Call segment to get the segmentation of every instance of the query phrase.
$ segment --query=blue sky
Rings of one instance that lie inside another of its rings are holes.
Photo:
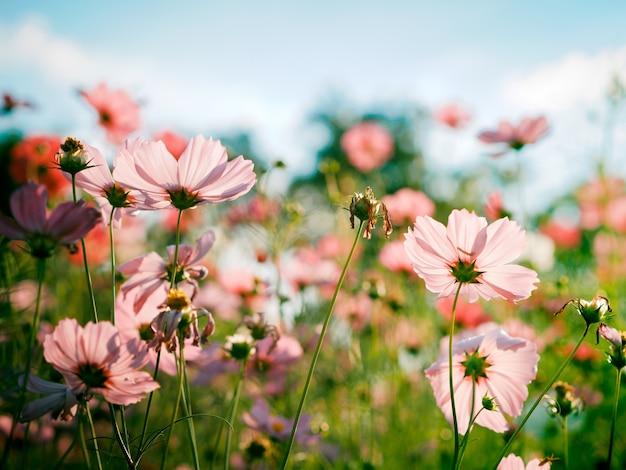
[[[38,113],[21,113],[10,124],[32,130],[76,135],[104,148],[102,136],[93,125],[93,112],[76,96],[76,88],[91,88],[100,81],[127,90],[143,103],[144,136],[168,128],[189,134],[217,135],[233,127],[252,130],[261,155],[286,160],[295,173],[310,169],[322,137],[307,125],[308,113],[337,94],[363,112],[385,103],[405,104],[418,103],[432,108],[455,101],[467,107],[475,115],[472,125],[459,136],[435,129],[429,137],[429,157],[434,166],[457,168],[483,159],[486,149],[475,141],[477,131],[494,126],[500,118],[516,121],[526,115],[546,114],[552,124],[551,136],[527,153],[528,165],[536,175],[536,193],[555,192],[555,186],[583,180],[593,153],[599,151],[601,128],[592,118],[601,120],[606,108],[604,97],[613,73],[626,77],[626,3],[617,1],[472,1],[386,1],[302,2],[286,1],[178,2],[113,0],[105,2],[0,2],[0,90],[38,103]],[[617,131],[612,159],[615,170],[624,172],[623,132]]]

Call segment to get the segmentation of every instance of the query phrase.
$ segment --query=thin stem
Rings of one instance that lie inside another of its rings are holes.
[[[86,414],[90,429],[94,446],[96,456],[96,460],[98,465],[98,470],[102,470],[102,465],[99,448],[96,434],[93,420],[88,403],[85,401],[85,406]]]
[[[224,464],[223,466],[224,470],[228,470],[229,466],[229,459],[232,435],[233,428],[233,424],[235,417],[242,386],[244,380],[247,360],[243,360],[241,364],[240,374],[236,386],[234,395],[232,400],[231,407],[228,418],[228,423],[230,424],[227,430],[225,449]]]
[[[165,444],[163,455],[161,463],[161,470],[165,470],[165,465],[167,458],[169,446],[174,425],[175,426],[178,409],[179,408],[182,394],[183,391],[184,379],[182,371],[182,367],[180,367],[178,375],[179,379],[178,382],[177,393],[167,434]],[[179,358],[183,356],[180,354]]]
[[[470,417],[467,429],[462,442],[459,456],[457,464],[456,469],[460,468],[463,458],[469,439],[469,435],[471,431],[472,426],[475,420],[474,414],[475,406],[476,382],[472,378],[472,387]],[[482,411],[482,409],[478,411]]]
[[[184,377],[184,386],[182,398],[183,406],[183,411],[186,418],[190,440],[195,470],[199,470],[200,466],[197,448],[197,443],[194,425],[192,415],[190,390],[186,370],[186,364],[184,358],[184,350],[183,345],[184,337],[182,333],[180,335],[180,364],[181,372]]]
[[[129,469],[134,469],[135,467],[132,457],[126,445],[125,444],[118,426],[115,414],[115,410],[114,405],[109,403],[109,408],[116,437],[128,466]]]
[[[84,420],[82,416],[79,419],[79,436],[81,447],[85,461],[85,465],[87,470],[91,470],[92,467],[86,442],[85,437],[84,424]],[[83,405],[86,406],[86,403]]]
[[[172,264],[173,262],[172,271],[172,276],[170,280],[170,289],[173,289],[176,285],[176,281],[178,266],[178,255],[180,242],[181,222],[183,210],[179,210],[177,221],[176,229],[175,242],[175,250],[173,259]]]
[[[113,207],[110,215],[109,222],[109,230],[110,252],[111,276],[111,297],[112,301],[111,318],[111,323],[115,325],[115,313],[116,291],[116,261],[114,245],[114,239],[113,220],[114,214],[117,208]]]
[[[81,244],[83,260],[83,264],[85,269],[86,278],[89,296],[91,301],[94,316],[94,320],[97,324],[98,320],[97,308],[93,286],[87,257],[85,240],[81,237]],[[74,204],[78,201],[76,193],[75,174],[72,174],[72,190]]]
[[[607,468],[610,469],[612,460],[613,449],[614,441],[615,428],[617,419],[617,414],[620,391],[621,381],[622,368],[617,369],[614,400],[613,411],[613,415],[610,434],[609,448],[608,452],[607,463]]]
[[[294,421],[283,462],[281,467],[283,470],[286,468],[293,445],[298,425],[317,361],[320,354],[325,335],[333,312],[337,297],[342,285],[356,247],[362,235],[363,230],[367,221],[360,221],[360,222],[355,238],[332,297],[330,305],[323,324],[314,354],[312,359]]]
[[[33,351],[39,326],[42,291],[45,274],[46,264],[45,258],[37,258],[36,267],[37,265],[37,294],[34,314],[29,337],[26,353],[25,370],[23,379],[21,385],[18,402],[8,438],[6,440],[1,462],[0,467],[4,467],[9,454],[20,414],[25,404],[28,380],[31,372],[31,368]]]
[[[456,408],[454,389],[453,364],[453,345],[455,329],[455,316],[456,308],[459,296],[463,283],[459,283],[458,287],[456,291],[453,303],[450,320],[450,329],[448,347],[449,382],[450,398],[452,415],[454,438],[454,452],[452,468],[456,470],[459,460],[459,439],[458,422]]]
[[[147,430],[148,420],[150,412],[152,402],[154,394],[154,390],[149,393],[143,425],[136,458],[136,463],[138,463],[141,458],[141,455],[143,451],[143,447]],[[153,376],[153,380],[157,382],[157,377],[159,368],[161,353],[161,348],[158,349],[155,364],[155,368]]]
[[[524,417],[507,442],[503,448],[493,468],[495,470],[502,459],[506,454],[508,450],[534,411],[560,376],[578,350],[586,336],[589,330],[590,325],[587,324],[581,337],[575,347],[565,361],[558,370],[554,376],[547,384]]]
[[[569,458],[568,433],[567,417],[565,415],[562,419],[563,444],[563,453],[564,457],[563,459],[565,470],[569,469]]]

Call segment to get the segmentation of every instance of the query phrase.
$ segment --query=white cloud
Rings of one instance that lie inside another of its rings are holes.
[[[556,61],[542,65],[524,76],[511,79],[503,85],[503,98],[511,105],[523,111],[534,112],[562,112],[577,107],[597,106],[602,101],[608,90],[615,75],[626,78],[626,46],[620,49],[612,51],[606,51],[596,55],[587,55],[579,53],[571,53]]]

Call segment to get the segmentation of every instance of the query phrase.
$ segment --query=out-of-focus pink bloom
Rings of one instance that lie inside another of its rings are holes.
[[[403,188],[391,195],[387,195],[382,198],[382,202],[386,205],[388,212],[390,218],[395,225],[406,222],[412,223],[417,216],[424,215],[433,216],[435,212],[435,204],[426,194],[421,191],[414,190],[409,188]]]
[[[495,131],[490,130],[481,132],[478,137],[482,142],[490,144],[499,143],[503,143],[509,148],[515,150],[520,150],[526,145],[535,143],[548,132],[549,127],[546,118],[542,116],[537,118],[525,118],[520,122],[518,126],[514,126],[508,121],[501,121]],[[500,155],[505,152],[497,152],[494,156]]]
[[[96,148],[83,143],[88,164],[88,168],[78,172],[75,176],[76,186],[92,196],[101,209],[104,223],[108,225],[111,218],[111,211],[115,210],[113,217],[114,228],[120,226],[123,212],[127,212],[141,196],[138,192],[124,188],[115,182],[107,162],[101,152]],[[116,162],[122,149],[130,150],[139,144],[139,140],[127,141],[118,150],[115,157]]]
[[[248,372],[263,378],[263,388],[266,393],[272,395],[280,394],[285,392],[286,380],[287,374],[290,366],[298,361],[303,356],[303,349],[298,340],[290,336],[283,335],[276,341],[270,337],[257,341],[256,346],[256,353],[252,359],[248,362]]]
[[[371,322],[373,307],[373,299],[365,292],[362,291],[353,296],[342,293],[340,293],[335,309],[335,313],[336,317],[341,319],[347,323],[354,332],[360,332]]]
[[[485,213],[490,220],[494,221],[498,219],[511,216],[509,212],[505,210],[500,191],[494,191],[490,193],[484,206]]]
[[[195,229],[202,227],[205,223],[205,214],[201,211],[186,211],[180,220],[180,224],[179,228],[181,234],[187,234]],[[161,226],[166,230],[175,235],[179,222],[179,211],[162,211]]]
[[[486,219],[466,210],[452,210],[447,227],[428,216],[418,216],[413,228],[405,235],[405,249],[415,271],[424,281],[429,291],[439,293],[438,299],[455,295],[459,283],[462,283],[460,293],[467,297],[470,302],[475,302],[479,296],[487,300],[498,297],[515,302],[530,297],[538,280],[535,271],[510,263],[521,255],[525,242],[525,232],[515,223],[506,218],[500,219],[488,226]]]
[[[222,270],[218,272],[217,279],[220,284],[228,293],[236,295],[240,297],[246,307],[250,308],[253,311],[263,311],[264,302],[270,297],[269,283],[259,278],[252,270],[245,268],[232,268],[227,270]]]
[[[623,195],[612,200],[607,204],[606,211],[606,222],[607,226],[623,234],[626,234],[626,195]]]
[[[33,136],[25,139],[15,145],[11,150],[11,156],[8,169],[11,177],[15,183],[22,184],[31,181],[44,185],[47,189],[51,197],[61,196],[69,190],[70,184],[65,178],[62,172],[55,168],[55,156],[61,145],[61,139],[56,136]]]
[[[154,137],[154,141],[162,141],[169,152],[178,160],[182,154],[186,147],[188,139],[182,135],[169,131],[164,131]]]
[[[241,320],[241,309],[243,302],[241,296],[228,291],[222,287],[219,282],[209,281],[203,283],[194,298],[194,302],[212,312],[217,317],[223,320],[238,322]]]
[[[384,244],[379,252],[378,259],[381,265],[392,272],[405,272],[414,275],[415,273],[411,262],[407,256],[403,240],[394,240]]]
[[[155,367],[158,352],[153,348],[148,349],[148,342],[155,336],[151,324],[163,309],[163,301],[155,301],[154,297],[149,298],[137,312],[134,308],[135,297],[138,292],[133,292],[127,297],[117,295],[115,310],[115,322],[123,342],[137,341],[138,347],[147,354],[149,367]],[[175,355],[166,348],[162,348],[158,370],[172,376],[177,376],[177,361]],[[185,339],[185,361],[190,362],[196,361],[202,354],[202,348],[193,345],[192,339]]]
[[[31,421],[51,412],[53,419],[59,419],[63,421],[70,421],[76,414],[78,402],[77,398],[68,386],[44,380],[29,373],[27,385],[27,390],[32,393],[43,394],[48,396],[30,402],[23,411],[20,417],[20,422],[26,422]]]
[[[104,129],[108,140],[112,143],[118,145],[122,143],[129,135],[139,129],[141,123],[139,111],[139,107],[124,90],[111,90],[105,83],[100,83],[95,89],[89,92],[81,90],[79,92],[98,113],[99,117],[99,123]]]
[[[335,284],[339,278],[340,273],[340,269],[335,261],[321,257],[319,251],[312,247],[302,247],[296,251],[293,255],[285,259],[281,259],[280,267],[282,276],[290,283],[294,291],[298,292],[309,286],[323,287],[329,284]]]
[[[219,141],[207,140],[199,134],[190,141],[178,160],[168,151],[163,142],[144,141],[131,150],[122,149],[113,172],[114,179],[122,186],[139,191],[145,196],[145,202],[137,207],[143,209],[177,209],[182,210],[208,203],[216,203],[232,200],[247,193],[256,182],[252,161],[246,160],[241,156],[229,161],[226,150]]]
[[[241,224],[272,224],[272,229],[280,212],[280,206],[274,201],[262,195],[255,194],[246,201],[231,206],[226,216],[226,223],[231,227]]]
[[[8,290],[10,301],[14,310],[18,312],[25,312],[34,313],[37,295],[39,286],[38,283],[32,280],[24,280],[17,283]],[[55,304],[55,298],[46,285],[42,285],[41,290],[40,309],[43,311],[53,308]]]
[[[269,406],[265,401],[258,399],[249,412],[242,412],[242,418],[246,425],[271,437],[279,441],[286,441],[290,436],[294,420],[280,416],[271,414]],[[309,445],[313,444],[319,440],[319,436],[311,433],[310,428],[310,416],[304,413],[300,419],[298,429],[296,430],[295,441],[303,445]]]
[[[173,278],[175,283],[189,292],[189,296],[193,297],[198,287],[197,280],[202,279],[208,274],[206,267],[196,264],[209,252],[215,241],[215,234],[210,229],[198,238],[195,246],[184,244],[179,245],[176,273],[174,270],[175,245],[167,246],[168,257],[167,261],[155,252],[152,252],[124,263],[117,268],[120,273],[130,277],[121,285],[120,290],[127,297],[131,291],[138,291],[134,307],[136,311],[140,309],[147,299],[154,295],[164,304]]]
[[[159,388],[159,384],[153,380],[149,374],[138,370],[146,364],[148,357],[144,350],[139,348],[138,341],[122,342],[118,329],[109,322],[103,321],[96,324],[89,322],[83,329],[76,320],[67,318],[60,321],[53,333],[46,336],[43,346],[45,360],[63,375],[66,382],[75,395],[83,393],[102,395],[106,401],[113,404],[128,405],[142,401],[144,394]]]
[[[474,328],[481,324],[490,320],[490,318],[479,303],[468,303],[465,299],[460,297],[457,301],[455,312],[455,322],[466,328]],[[443,315],[448,320],[450,320],[454,299],[453,297],[447,297],[436,300],[436,310]]]
[[[30,442],[36,442],[41,445],[48,443],[55,437],[55,429],[49,423],[44,423],[40,428],[37,421],[29,423],[18,423],[14,430],[14,434],[13,436],[14,442],[18,440],[23,440],[27,437]],[[2,415],[0,418],[0,436],[4,437],[8,437],[13,427],[13,420],[11,416]]]
[[[619,223],[614,227],[615,219],[610,212],[610,208],[614,200],[623,198],[625,194],[624,179],[613,177],[608,177],[595,180],[582,187],[577,191],[576,196],[578,200],[580,209],[580,228],[592,230],[597,228],[602,225],[615,228],[619,227]],[[621,203],[617,202],[618,210]]]
[[[525,465],[521,457],[517,456],[513,454],[509,454],[509,455],[503,458],[498,465],[497,470],[547,470],[551,468],[551,463],[549,459],[540,459],[536,458],[529,461],[527,465]]]
[[[348,130],[342,135],[340,143],[347,156],[349,162],[357,169],[362,172],[369,172],[383,166],[391,157],[394,151],[394,143],[393,138],[388,130],[379,124],[371,121],[365,121],[356,125]]]
[[[29,182],[17,189],[12,195],[10,201],[11,210],[14,218],[10,218],[0,213],[0,234],[11,239],[26,241],[33,256],[39,258],[50,257],[58,246],[74,244],[88,233],[100,221],[100,213],[94,208],[85,206],[84,200],[77,203],[69,202],[61,203],[48,213],[47,206],[48,195],[45,186]]]
[[[345,243],[337,235],[333,234],[328,234],[321,237],[318,241],[316,245],[316,250],[322,258],[329,259],[336,259],[344,253],[344,248],[349,251],[349,247],[345,247]]]
[[[572,224],[570,224],[556,220],[550,220],[540,227],[540,232],[553,240],[556,246],[563,248],[573,248],[579,245],[581,240],[581,233],[580,229]]]
[[[433,117],[436,122],[446,125],[452,128],[457,129],[464,127],[471,119],[471,114],[467,111],[459,106],[454,104],[450,104],[440,108],[434,113]]]
[[[527,385],[535,378],[539,359],[534,344],[524,339],[510,337],[503,330],[495,329],[487,333],[456,342],[453,347],[453,384],[459,433],[466,434],[471,417],[469,412],[472,408],[472,389],[475,385],[474,404],[474,416],[477,424],[497,432],[505,432],[509,427],[504,414],[515,417],[521,414],[522,406],[528,395]],[[446,352],[425,372],[432,386],[437,404],[442,410],[447,420],[452,423],[452,409],[450,400],[449,363]],[[485,396],[492,400],[496,405],[495,409],[479,411],[483,408],[482,401]]]
[[[596,263],[596,276],[601,283],[609,282],[626,277],[626,245],[622,236],[614,234],[602,232],[598,232],[594,238],[593,243],[593,251]]]

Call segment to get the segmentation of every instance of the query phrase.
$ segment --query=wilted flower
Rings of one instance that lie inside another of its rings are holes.
[[[75,175],[81,171],[85,170],[90,166],[90,162],[83,145],[81,142],[69,136],[60,146],[59,150],[55,156],[58,167],[61,171],[65,172],[71,175]]]
[[[555,397],[547,397],[548,401],[548,413],[553,416],[559,416],[564,419],[572,414],[576,414],[582,410],[583,406],[583,399],[575,393],[575,388],[565,382],[557,381],[554,385]]]
[[[256,182],[252,161],[246,160],[241,156],[229,161],[226,150],[219,141],[207,140],[199,134],[190,140],[179,159],[175,158],[167,149],[162,141],[143,141],[131,149],[122,149],[113,172],[114,179],[124,187],[136,190],[144,195],[145,201],[137,208],[150,210],[167,208],[182,210],[209,203],[216,203],[232,200],[247,193]]]
[[[515,302],[529,297],[539,279],[534,271],[522,266],[509,263],[521,255],[525,242],[525,233],[518,224],[505,218],[488,225],[486,219],[466,210],[452,210],[448,220],[448,227],[427,216],[417,217],[414,226],[405,236],[405,249],[415,271],[425,282],[428,289],[432,292],[439,293],[439,298],[454,296],[460,282],[460,293],[466,296],[470,302],[475,302],[479,296],[487,300],[498,297]]]
[[[0,214],[0,234],[8,238],[18,240],[24,240],[29,247],[31,255],[37,258],[46,258],[52,256],[56,248],[62,245],[72,245],[85,236],[97,223],[100,219],[100,213],[94,208],[85,206],[85,201],[61,203],[48,213],[47,208],[47,189],[43,186],[30,182],[17,189],[11,196],[10,203],[13,219]]]
[[[362,222],[366,222],[364,233],[364,238],[371,239],[371,230],[375,228],[376,222],[380,216],[383,220],[383,229],[387,239],[392,232],[393,228],[388,213],[387,209],[385,204],[375,198],[373,191],[370,187],[367,187],[365,193],[356,193],[353,195],[349,209],[350,213],[350,218],[351,228],[355,227],[354,219],[357,218]]]
[[[529,341],[521,338],[512,338],[499,328],[456,342],[453,347],[452,373],[459,433],[464,434],[468,431],[469,422],[474,417],[476,423],[497,432],[505,432],[509,426],[504,415],[519,416],[522,410],[522,406],[528,395],[527,385],[536,377],[538,358],[535,345]],[[450,364],[446,353],[442,354],[438,361],[425,371],[432,386],[437,404],[442,410],[448,421],[452,423],[452,408],[450,398],[449,370]],[[495,410],[480,412],[485,394],[496,404]],[[472,395],[475,402],[472,408]],[[469,415],[473,408],[474,416]]]
[[[110,90],[105,83],[100,83],[95,89],[89,92],[81,90],[80,93],[98,113],[99,117],[99,123],[105,130],[107,139],[112,143],[118,145],[130,134],[136,131],[140,126],[140,120],[139,107],[124,90]]]
[[[106,401],[113,404],[128,405],[138,402],[144,398],[144,394],[156,390],[159,386],[148,373],[140,371],[147,361],[146,351],[139,348],[136,341],[122,343],[118,330],[110,322],[102,321],[96,324],[89,322],[84,328],[74,319],[67,318],[60,321],[54,332],[46,336],[43,343],[45,360],[62,374],[73,394],[98,394],[103,396]]]

